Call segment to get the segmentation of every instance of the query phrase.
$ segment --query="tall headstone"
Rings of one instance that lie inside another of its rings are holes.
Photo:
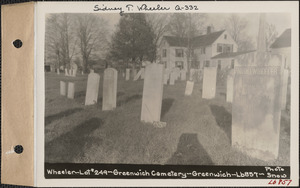
[[[112,68],[108,68],[104,70],[103,91],[103,96],[102,109],[103,111],[108,110],[113,110],[115,107],[116,109],[117,95],[117,80],[118,72],[116,69]]]
[[[71,99],[74,99],[75,89],[75,84],[72,82],[68,82],[68,92],[67,97]]]
[[[60,69],[58,67],[57,69],[57,73],[59,76],[60,72]]]
[[[285,69],[283,70],[282,81],[281,96],[282,97],[281,102],[281,109],[284,110],[286,109],[287,96],[288,82],[288,78],[289,74],[287,69]]]
[[[193,80],[193,76],[194,76],[196,70],[194,69],[190,69],[190,78],[188,79]]]
[[[191,95],[193,91],[194,83],[193,81],[187,81],[186,85],[185,94],[186,96],[190,96]]]
[[[130,78],[130,69],[127,68],[126,71],[126,78],[124,79],[129,80]]]
[[[216,86],[217,72],[217,68],[215,67],[205,67],[204,70],[203,86],[202,89],[202,98],[209,99],[211,99],[215,97],[216,93]]]
[[[154,122],[158,122],[160,121],[162,102],[163,93],[164,65],[160,64],[156,64],[154,63],[146,66],[145,71],[145,76],[143,90],[142,106],[141,115],[141,121],[153,123]]]
[[[233,71],[232,69],[228,75],[227,75],[226,96],[226,102],[228,102],[232,103],[233,97],[233,88],[234,78]]]
[[[98,74],[93,72],[88,75],[87,87],[85,101],[85,105],[91,105],[96,104],[98,99],[99,85],[100,79],[100,75],[98,75]]]
[[[60,95],[66,96],[67,91],[66,88],[66,82],[62,81],[60,81]]]
[[[164,84],[166,85],[168,83],[169,77],[170,76],[168,72],[165,72],[164,75]]]
[[[279,150],[280,122],[281,112],[281,70],[280,66],[282,61],[280,55],[273,55],[266,51],[264,36],[264,15],[261,15],[258,39],[258,47],[256,52],[241,55],[236,58],[240,65],[235,67],[234,88],[234,92],[232,106],[232,145],[252,157],[267,161],[277,159]]]
[[[185,81],[186,79],[186,71],[184,69],[180,71],[180,73],[181,81]]]

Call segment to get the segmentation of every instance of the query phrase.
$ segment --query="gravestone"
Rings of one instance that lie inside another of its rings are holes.
[[[233,87],[234,79],[233,70],[231,70],[227,76],[226,95],[226,102],[228,102],[232,103],[233,97]]]
[[[185,94],[186,96],[190,96],[191,95],[193,91],[194,83],[193,81],[187,81],[186,85]]]
[[[145,68],[140,69],[142,70],[141,77],[141,79],[144,79],[145,75]]]
[[[58,67],[57,69],[57,73],[59,76],[60,72],[60,69]]]
[[[74,99],[75,89],[75,84],[72,82],[68,82],[68,92],[67,97],[71,99]]]
[[[126,69],[126,78],[124,79],[129,80],[130,78],[130,69]]]
[[[234,92],[232,106],[232,145],[244,153],[255,158],[266,161],[272,161],[277,159],[279,151],[280,124],[281,110],[281,80],[282,82],[281,67],[282,57],[279,55],[273,55],[268,52],[267,51],[265,43],[265,23],[264,21],[265,15],[261,14],[259,26],[258,44],[257,51],[250,53],[241,55],[236,58],[240,65],[235,67],[234,75]]]
[[[90,73],[94,73],[94,69],[90,69]]]
[[[132,78],[134,79],[137,73],[137,69],[132,69]]]
[[[84,75],[84,73],[85,72],[81,71],[81,74]]]
[[[216,86],[217,72],[217,68],[215,67],[205,67],[204,70],[203,86],[202,89],[202,98],[209,99],[211,99],[215,97],[216,91]]]
[[[165,72],[164,75],[164,84],[167,84],[169,79],[169,73]]]
[[[66,96],[67,91],[66,88],[66,82],[62,81],[60,81],[60,95]]]
[[[68,71],[69,70],[65,69],[65,76],[69,76]]]
[[[108,68],[104,70],[103,91],[103,96],[102,109],[103,111],[108,110],[113,110],[115,107],[116,109],[117,93],[117,80],[118,72],[116,69],[112,68]]]
[[[184,69],[180,71],[180,73],[181,81],[185,81],[186,79],[186,71]]]
[[[160,120],[162,103],[163,89],[163,81],[164,69],[164,65],[160,64],[153,63],[146,66],[145,71],[145,76],[143,90],[142,106],[141,115],[141,121],[153,123],[154,122],[159,122]]]
[[[170,78],[169,85],[174,85],[175,84],[175,80],[177,75],[176,76],[177,73],[173,71],[170,73]]]
[[[135,75],[134,80],[135,81],[139,79],[139,77],[141,77],[143,69],[139,69],[141,70]]]
[[[281,109],[284,110],[286,109],[287,96],[288,82],[288,78],[289,74],[287,69],[284,69],[283,71],[282,80],[282,84],[281,93],[282,97],[281,104]]]
[[[180,69],[177,67],[173,69],[173,70],[175,74],[175,80],[179,80],[178,79],[180,76]]]
[[[96,104],[98,99],[99,85],[100,79],[100,75],[98,75],[98,74],[93,72],[88,75],[87,86],[85,101],[85,105],[91,105]]]
[[[194,69],[190,69],[190,78],[188,79],[193,80],[193,76],[194,76],[196,70]]]

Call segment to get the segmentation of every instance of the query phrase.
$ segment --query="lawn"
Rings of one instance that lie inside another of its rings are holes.
[[[179,164],[210,165],[259,165],[263,166],[270,165],[290,165],[289,155],[290,151],[290,119],[287,112],[282,111],[279,156],[277,160],[267,162],[247,156],[231,146],[231,104],[226,102],[225,87],[218,87],[216,98],[209,100],[201,98],[201,83],[195,83],[193,94],[189,96],[184,96],[185,82],[177,80],[175,85],[164,85],[161,119],[162,122],[166,122],[167,126],[163,128],[158,128],[140,121],[141,106],[142,102],[143,80],[133,81],[127,81],[119,74],[118,78],[117,107],[114,111],[102,111],[102,98],[103,72],[101,74],[98,103],[90,106],[84,106],[87,79],[87,75],[79,75],[75,78],[53,73],[45,73],[46,84],[45,115],[45,161],[52,163],[114,163],[137,164]],[[75,82],[75,99],[69,99],[59,95],[59,84],[61,80]]]

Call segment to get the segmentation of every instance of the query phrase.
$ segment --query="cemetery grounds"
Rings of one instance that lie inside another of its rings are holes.
[[[161,121],[167,123],[167,127],[159,128],[140,121],[144,80],[133,81],[132,77],[128,82],[119,72],[117,87],[117,108],[112,111],[102,111],[103,75],[103,69],[100,73],[100,82],[98,104],[88,106],[84,105],[86,91],[87,75],[77,75],[77,77],[67,77],[62,74],[58,75],[52,72],[45,72],[45,162],[52,163],[102,163],[125,164],[150,164],[217,165],[256,165],[260,166],[271,165],[290,166],[290,116],[287,110],[282,111],[280,128],[279,155],[277,160],[267,162],[247,156],[231,146],[231,103],[226,103],[226,87],[218,85],[215,99],[202,99],[201,91],[202,83],[196,82],[191,96],[184,96],[186,81],[176,81],[174,85],[164,85],[161,117]],[[75,99],[69,99],[64,96],[60,96],[59,85],[60,80],[75,82]]]

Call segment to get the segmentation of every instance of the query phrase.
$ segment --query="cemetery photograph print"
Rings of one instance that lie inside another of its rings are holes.
[[[45,96],[45,160],[45,164],[72,164],[115,164],[121,166],[148,165],[169,166],[290,166],[290,153],[291,57],[291,19],[289,13],[125,13],[121,15],[116,13],[47,13],[45,23],[45,54],[44,58]]]

